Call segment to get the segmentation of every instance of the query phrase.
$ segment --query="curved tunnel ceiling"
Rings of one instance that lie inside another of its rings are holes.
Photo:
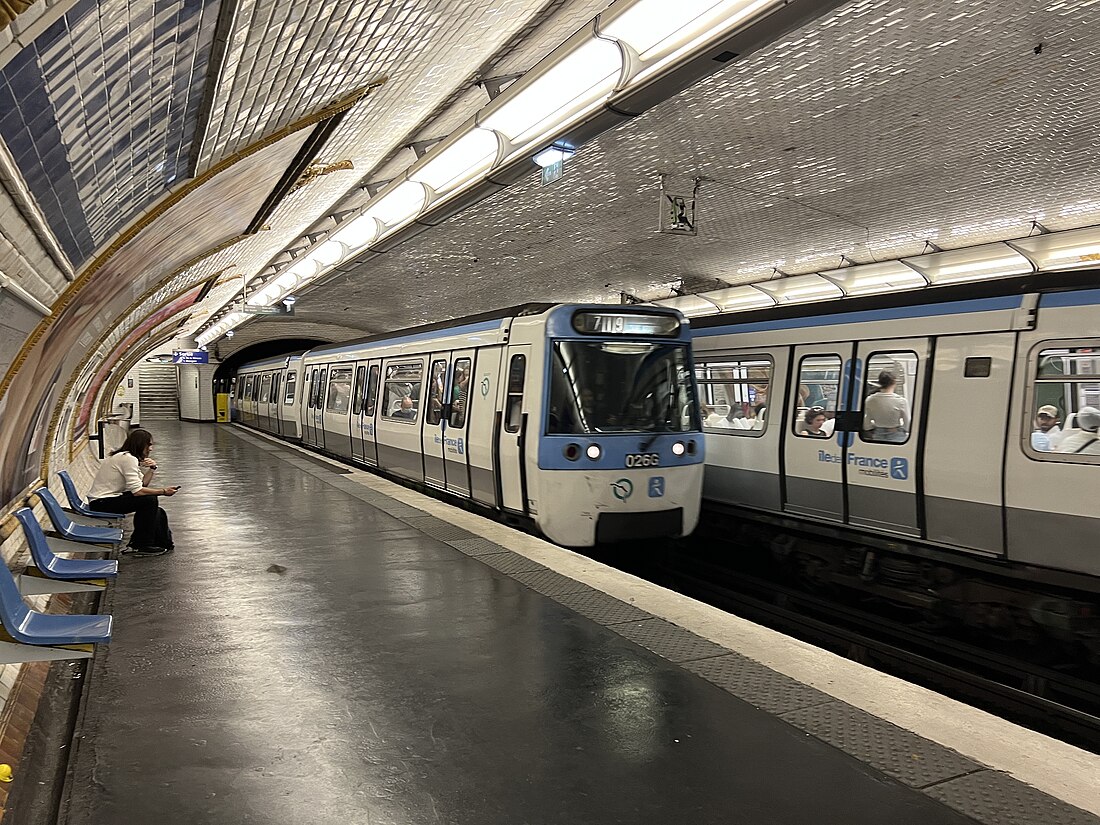
[[[96,377],[117,367],[129,349],[160,345],[165,330],[200,331],[241,296],[240,281],[275,277],[488,102],[484,86],[508,85],[609,5],[605,0],[520,0],[473,3],[351,0],[308,6],[241,0],[163,3],[67,1],[27,7],[0,34],[0,367],[0,501],[8,501],[38,474],[47,431],[64,444],[62,410],[92,404]],[[337,339],[534,300],[657,298],[833,267],[844,257],[860,263],[918,254],[931,242],[949,248],[1027,235],[1034,221],[1054,230],[1100,223],[1096,131],[1100,102],[1089,77],[1100,27],[1086,0],[1044,5],[1021,1],[955,3],[856,0],[832,9],[797,30],[580,149],[560,182],[543,188],[535,174],[384,254],[347,261],[299,298],[294,320],[257,320],[240,327],[231,350],[272,336]],[[316,155],[298,187],[286,194],[257,233],[240,235],[307,140],[313,120],[342,98],[360,94]],[[656,234],[660,175],[672,191],[686,195],[699,180],[698,237]],[[170,320],[147,329],[148,318],[177,302]]]

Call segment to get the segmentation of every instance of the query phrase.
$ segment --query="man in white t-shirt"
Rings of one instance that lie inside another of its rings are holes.
[[[1064,435],[1060,427],[1060,414],[1056,406],[1050,405],[1043,405],[1037,411],[1035,421],[1035,429],[1032,440],[1032,444],[1035,449],[1043,451],[1056,451]]]

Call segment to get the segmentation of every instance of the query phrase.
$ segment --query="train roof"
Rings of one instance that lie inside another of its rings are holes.
[[[1080,271],[1030,274],[1025,276],[874,295],[804,303],[689,318],[692,331],[755,323],[842,315],[852,313],[935,305],[952,302],[1096,288],[1100,286],[1100,268]]]
[[[299,358],[304,354],[305,350],[300,350],[276,356],[272,356],[242,364],[237,368],[237,372],[249,368],[254,368],[279,365],[285,365],[288,361],[288,359]]]
[[[469,316],[376,334],[356,339],[352,339],[319,346],[309,350],[311,355],[365,344],[381,342],[400,337],[437,331],[482,322],[542,314],[557,304],[554,303],[529,303]]]

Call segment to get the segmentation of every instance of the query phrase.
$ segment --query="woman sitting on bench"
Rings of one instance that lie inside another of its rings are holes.
[[[88,494],[92,509],[119,514],[134,513],[134,528],[127,551],[142,556],[161,555],[174,549],[165,511],[158,506],[157,496],[173,496],[179,490],[179,486],[158,488],[148,486],[157,467],[150,455],[153,445],[153,437],[146,429],[134,429],[128,435],[122,447],[101,463]]]

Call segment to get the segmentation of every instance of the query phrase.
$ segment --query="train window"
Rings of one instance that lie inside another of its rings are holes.
[[[380,374],[380,367],[374,364],[370,369],[367,390],[365,414],[369,417],[373,417],[376,411],[378,395]]]
[[[1033,358],[1033,381],[1025,450],[1032,458],[1073,463],[1100,463],[1100,341],[1072,343],[1064,346],[1044,345]]]
[[[912,429],[912,402],[917,379],[918,356],[912,351],[870,353],[868,357],[863,390],[863,418],[860,435],[861,439],[868,442],[902,444],[908,442]]]
[[[388,419],[414,424],[418,417],[424,365],[422,361],[410,362],[392,363],[387,366],[385,384],[382,416]]]
[[[289,372],[286,377],[285,386],[284,405],[290,405],[294,402],[296,386],[296,373]]]
[[[256,376],[252,386],[252,392],[251,399],[254,403],[258,400],[261,383],[260,377]]]
[[[521,354],[512,355],[509,367],[506,404],[504,420],[505,430],[510,433],[519,433],[522,421],[522,406],[525,374],[526,360],[525,356]]]
[[[437,360],[432,362],[429,385],[428,406],[425,420],[428,425],[438,425],[442,419],[443,401],[446,380],[447,364],[446,360]]]
[[[704,431],[755,437],[763,434],[767,425],[768,402],[773,363],[768,356],[743,356],[701,361],[696,363],[696,376],[700,399],[700,409]]]
[[[242,390],[241,396],[242,400],[250,400],[253,380],[253,375],[249,375],[244,378],[243,392]]]
[[[308,408],[312,409],[316,407],[316,403],[318,380],[318,371],[315,367],[309,374],[309,383],[307,404]]]
[[[330,371],[326,403],[326,411],[342,415],[346,415],[349,409],[351,401],[352,367],[335,367]]]
[[[964,377],[969,378],[987,378],[991,376],[992,357],[969,357],[965,359],[964,370]]]
[[[798,388],[794,400],[795,406],[792,417],[794,434],[799,437],[816,438],[828,438],[832,435],[836,413],[842,367],[842,359],[836,355],[816,355],[803,357],[800,361],[798,375]]]
[[[270,396],[271,403],[278,404],[279,400],[279,388],[282,375],[281,373],[275,373],[272,378]]]
[[[684,345],[660,342],[616,340],[603,341],[558,341],[553,344],[546,432],[553,434],[619,433],[628,432],[663,433],[692,431],[697,428],[694,388],[687,349]]]
[[[469,397],[469,383],[471,375],[471,358],[462,358],[455,361],[452,381],[451,396],[451,408],[449,422],[450,427],[460,429],[465,427]]]
[[[318,374],[317,383],[317,388],[315,394],[315,408],[322,409],[325,398],[325,391],[327,383],[328,372],[328,368],[321,368]]]
[[[267,403],[270,397],[271,381],[271,375],[264,373],[261,378],[261,386],[258,400],[262,403]]]
[[[360,364],[356,369],[354,388],[352,394],[352,411],[353,415],[360,415],[363,404],[363,396],[365,387],[366,367]]]

